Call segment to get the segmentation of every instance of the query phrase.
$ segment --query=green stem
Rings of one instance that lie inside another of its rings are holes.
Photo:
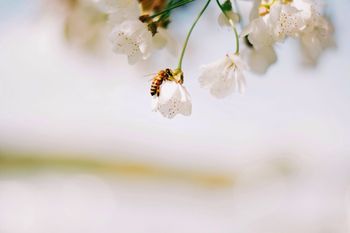
[[[235,43],[236,47],[235,54],[239,54],[240,47],[239,42],[239,36],[236,28],[234,23],[227,14],[223,8],[220,2],[218,1],[220,0],[216,0],[217,3],[219,7],[229,22],[235,34]]]
[[[236,43],[236,49],[235,54],[238,55],[239,53],[240,48],[239,39],[239,35],[237,31],[236,27],[233,27],[234,33],[235,33]]]
[[[234,4],[234,8],[235,10],[238,14],[239,16],[239,20],[240,28],[242,31],[244,27],[244,23],[242,15],[240,11],[240,8],[238,4],[237,0],[233,0]]]
[[[207,1],[203,8],[200,12],[195,20],[192,25],[186,37],[181,53],[178,64],[177,69],[180,70],[182,69],[182,63],[183,59],[188,43],[190,37],[193,30],[200,18],[203,14],[207,8],[211,0],[207,0]]]
[[[195,0],[184,0],[186,1],[181,1],[171,6],[170,7],[159,12],[154,14],[155,15],[153,15],[149,17],[154,18],[164,14],[174,9],[182,6],[194,1]]]

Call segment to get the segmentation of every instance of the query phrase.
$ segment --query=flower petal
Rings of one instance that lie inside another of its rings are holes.
[[[277,61],[277,56],[273,48],[274,47],[264,47],[258,50],[253,48],[248,50],[245,54],[244,56],[247,61],[248,64],[250,69],[254,72],[258,74],[262,74],[266,73],[269,67]]]
[[[160,93],[159,100],[160,104],[165,104],[169,99],[176,98],[180,98],[180,93],[178,89],[178,84],[172,81],[164,81],[161,86],[160,89]]]
[[[130,64],[134,64],[138,61],[142,59],[147,59],[150,55],[152,51],[153,46],[151,40],[151,33],[147,29],[143,23],[136,21],[125,21],[121,24],[116,26],[112,31],[109,37],[113,47],[113,51],[119,54],[123,54],[127,55]]]

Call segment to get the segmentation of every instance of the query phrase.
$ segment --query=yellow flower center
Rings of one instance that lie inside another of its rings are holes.
[[[261,4],[260,4],[258,9],[259,13],[259,16],[264,16],[270,13],[270,9],[272,5],[278,2],[280,2],[282,4],[289,4],[293,2],[293,0],[261,0]]]

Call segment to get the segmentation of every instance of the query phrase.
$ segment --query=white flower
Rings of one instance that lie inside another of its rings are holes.
[[[160,88],[160,96],[154,96],[152,100],[152,105],[153,111],[157,111],[161,113],[165,117],[170,119],[175,117],[177,114],[181,114],[185,116],[191,115],[192,109],[191,97],[185,87],[181,84],[175,81],[164,80]]]
[[[275,52],[273,47],[268,47],[268,46],[260,49],[256,49],[252,48],[245,50],[243,56],[247,63],[251,71],[252,71],[258,74],[262,74],[266,73],[269,67],[277,61],[277,56]]]
[[[141,60],[145,60],[149,58],[154,49],[159,49],[166,48],[171,54],[176,55],[177,51],[177,44],[170,34],[164,28],[158,27],[155,34],[151,32],[148,26],[150,22],[141,22],[139,18],[141,14],[141,10],[140,5],[137,0],[94,0],[98,5],[100,9],[108,14],[108,23],[113,29],[110,35],[110,40],[112,44],[114,52],[118,54],[125,54],[128,58],[129,64],[134,64]]]
[[[268,23],[270,26],[273,38],[277,41],[283,40],[286,36],[295,37],[297,36],[299,32],[303,29],[304,25],[304,21],[301,13],[298,9],[291,5],[287,4],[282,4],[278,3],[271,6],[270,12],[267,17],[268,17]]]
[[[253,2],[253,5],[250,12],[249,16],[249,20],[251,21],[259,17],[259,9],[262,1],[260,0],[249,0]]]
[[[202,87],[210,89],[212,95],[218,98],[222,98],[227,96],[236,90],[237,90],[242,94],[245,90],[245,78],[243,74],[245,67],[243,60],[237,55],[231,55],[227,55],[222,59],[213,63],[207,65],[201,66],[201,74],[199,78],[199,81]]]
[[[134,2],[131,4],[129,4],[123,7],[115,7],[111,9],[108,11],[109,15],[108,17],[109,25],[115,26],[116,25],[120,24],[125,21],[130,20],[138,20],[138,18],[140,15],[140,8],[136,1],[132,1]]]
[[[305,9],[304,18],[305,18],[306,26],[300,34],[300,42],[303,54],[307,63],[311,64],[315,64],[322,53],[324,49],[335,45],[333,38],[333,28],[331,24],[322,14],[322,6],[317,3],[319,2],[308,0],[310,1],[303,0],[301,5]]]
[[[137,1],[135,0],[93,0],[102,11],[108,13],[114,13],[125,10],[135,8],[136,5],[137,7]]]
[[[275,40],[272,35],[270,26],[267,21],[267,17],[259,17],[250,22],[250,24],[242,31],[241,35],[242,37],[247,36],[249,41],[254,47],[256,49],[260,49],[264,47],[268,47],[272,46],[275,42]]]
[[[261,0],[255,0],[253,9],[251,15],[251,22],[243,31],[241,36],[247,36],[249,41],[253,46],[255,50],[251,50],[248,54],[248,63],[252,70],[260,73],[264,73],[270,64],[276,62],[276,56],[273,47],[276,42],[281,42],[288,37],[299,38],[301,46],[306,62],[314,65],[324,49],[334,45],[332,34],[333,33],[332,26],[322,14],[323,5],[316,0],[289,0],[272,2],[270,5],[261,5]]]
[[[166,48],[170,54],[176,56],[178,51],[178,46],[176,41],[173,37],[169,32],[169,31],[163,28],[158,28],[157,33],[152,37],[154,48],[159,49],[161,49]]]
[[[123,54],[127,55],[129,64],[134,64],[142,59],[147,59],[150,55],[153,48],[152,35],[150,31],[148,30],[147,25],[137,20],[128,20],[116,26],[113,30],[110,35],[110,40],[113,46],[113,51],[116,53]]]
[[[310,64],[315,64],[322,53],[324,49],[330,47],[334,45],[332,34],[333,30],[330,24],[325,18],[320,16],[314,25],[313,24],[312,30],[305,30],[305,32],[301,33],[300,40],[302,50],[305,57],[305,61]]]
[[[144,60],[150,56],[153,49],[152,34],[148,29],[147,24],[141,22],[138,18],[140,14],[140,8],[138,2],[134,0],[95,0],[100,8],[109,15],[109,23],[113,28],[109,38],[113,47],[113,51],[118,54],[123,54],[127,55],[129,64],[134,64],[143,59]]]
[[[275,3],[270,7],[268,11],[261,16],[252,20],[248,26],[242,31],[242,37],[248,35],[249,42],[253,44],[254,48],[259,49],[268,46],[272,46],[275,42],[282,41],[288,36],[293,37],[298,36],[298,33],[301,32],[304,27],[304,20],[300,11],[292,5],[288,4]]]
[[[227,16],[225,16],[225,14],[221,12],[219,15],[218,20],[219,25],[222,27],[227,26],[227,27],[231,27],[235,25],[235,23],[239,22],[240,18],[239,14],[236,13],[232,11],[228,11],[226,12]],[[228,15],[228,19],[227,17]]]

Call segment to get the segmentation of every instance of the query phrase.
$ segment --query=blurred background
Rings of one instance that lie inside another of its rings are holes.
[[[197,80],[200,65],[211,62],[223,56],[234,44],[233,33],[218,26],[216,20],[219,13],[213,3],[194,31],[184,62],[186,85],[192,95],[193,113],[191,117],[178,116],[171,121],[150,110],[149,79],[145,75],[176,64],[176,58],[164,51],[157,52],[152,59],[133,66],[128,65],[125,57],[113,54],[107,39],[109,28],[105,25],[106,16],[100,12],[87,0],[74,1],[66,0],[0,0],[0,233],[78,233],[117,232],[140,233],[148,232],[221,233],[337,233],[350,232],[350,79],[349,46],[350,32],[347,15],[350,9],[350,2],[346,0],[328,1],[326,10],[335,26],[336,48],[326,50],[316,67],[303,66],[298,43],[291,39],[277,46],[278,61],[263,77],[247,72],[247,92],[243,95],[236,94],[219,101],[200,88]],[[203,2],[198,1],[174,13],[170,30],[180,45],[193,18]],[[243,12],[248,12],[251,3],[242,1],[239,5]]]

